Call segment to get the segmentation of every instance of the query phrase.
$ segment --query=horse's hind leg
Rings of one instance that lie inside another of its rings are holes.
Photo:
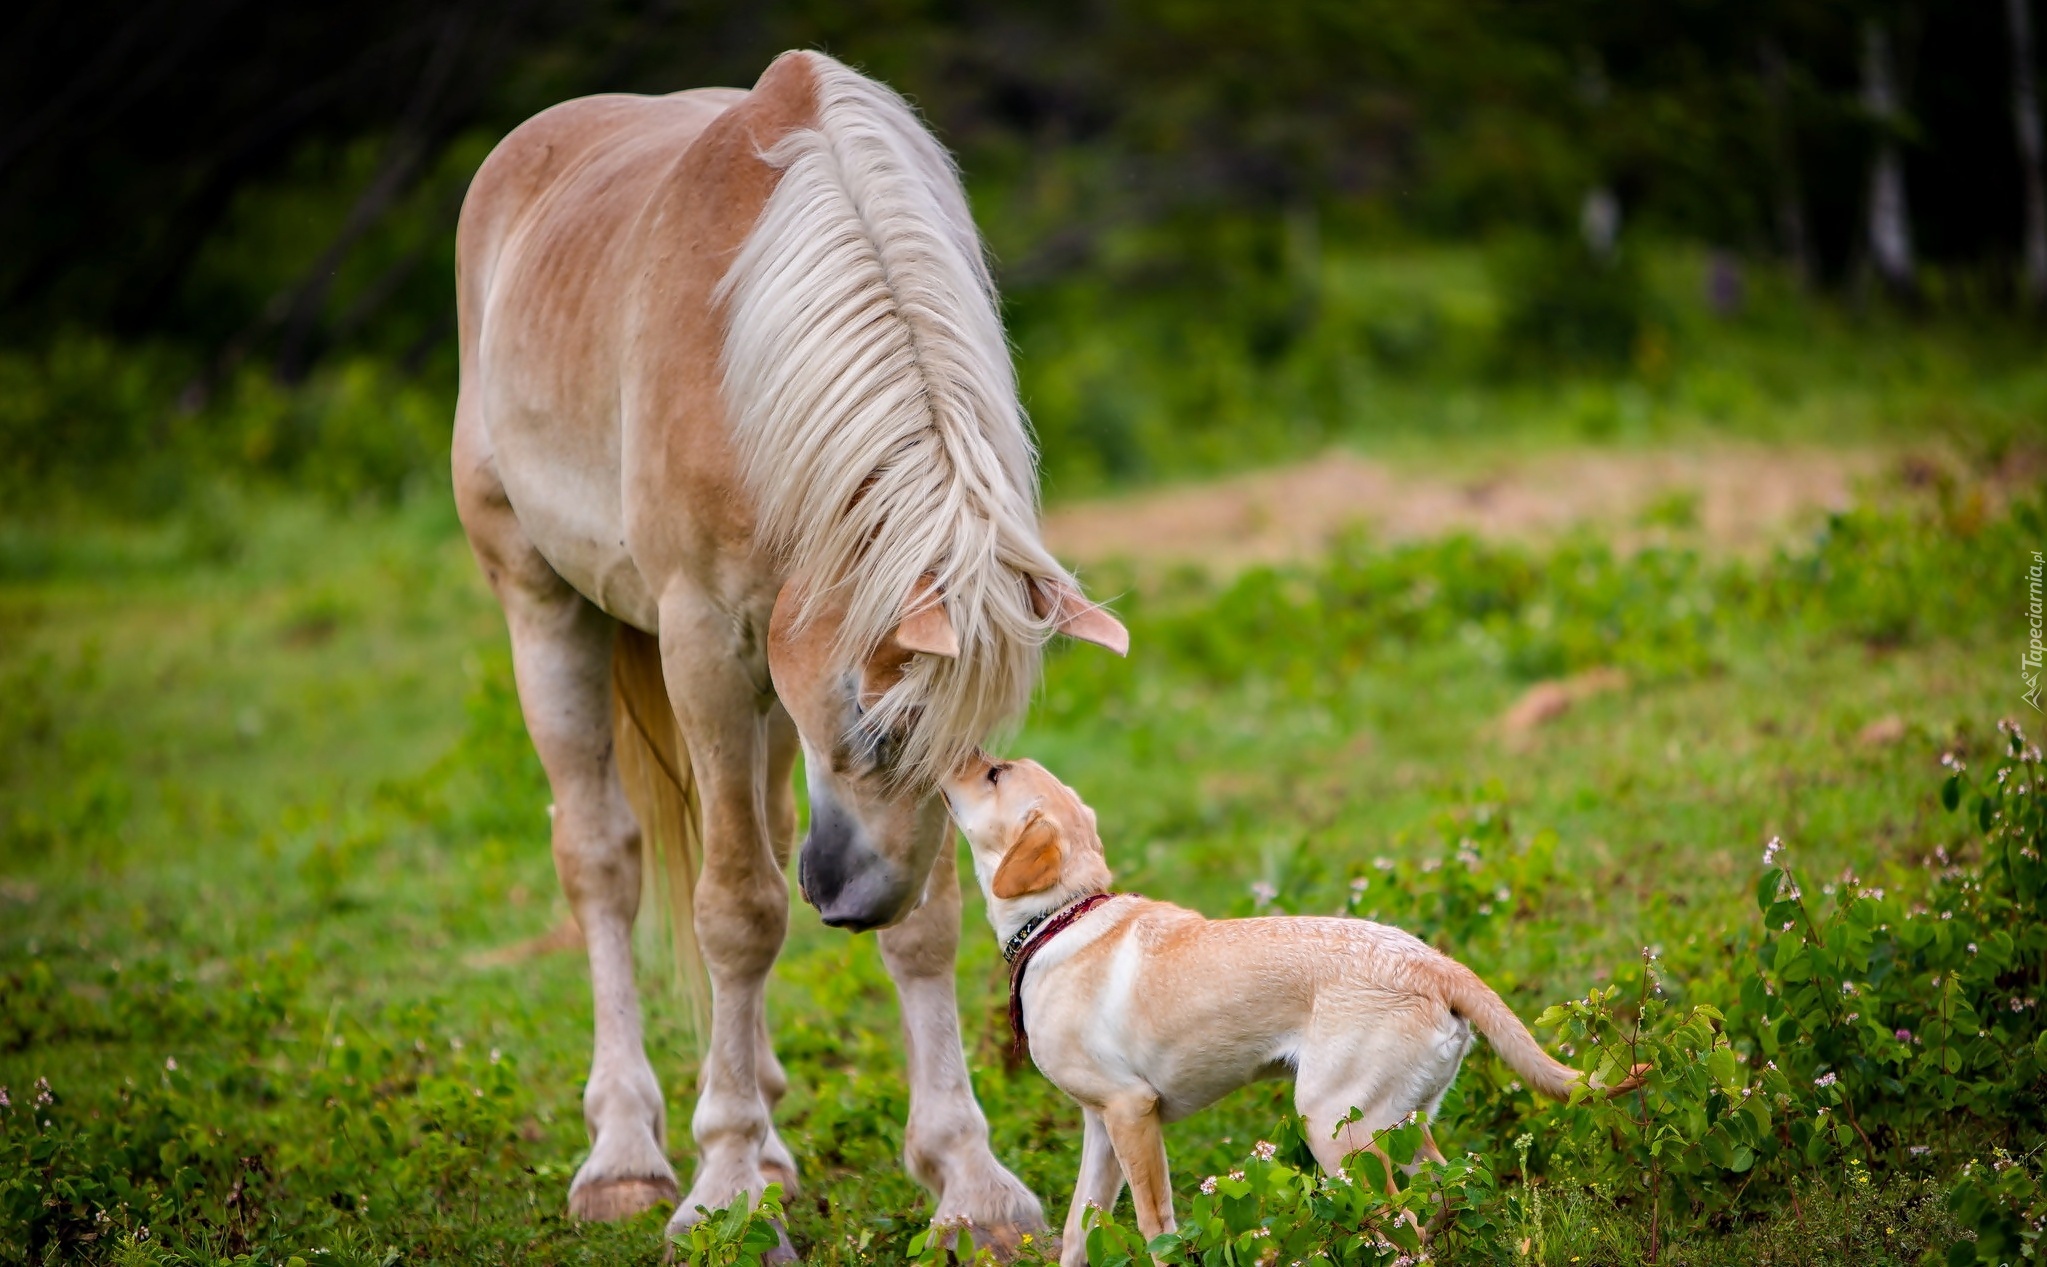
[[[644,1053],[640,1013],[634,983],[630,935],[641,892],[639,834],[614,765],[611,734],[610,659],[615,625],[556,575],[521,531],[485,456],[474,454],[473,432],[457,426],[456,483],[458,506],[477,559],[503,607],[510,631],[518,693],[529,734],[546,771],[554,799],[552,845],[558,876],[586,942],[595,1007],[595,1048],[583,1106],[592,1150],[570,1185],[570,1213],[580,1218],[618,1219],[676,1198],[677,1180],[664,1154],[665,1112],[661,1090]]]

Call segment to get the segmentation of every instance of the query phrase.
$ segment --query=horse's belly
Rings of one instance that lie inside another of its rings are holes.
[[[615,423],[609,428],[611,462],[594,461],[563,442],[561,419],[539,424],[516,416],[490,428],[501,480],[522,529],[554,570],[575,589],[612,616],[649,632],[657,629],[656,605],[651,590],[625,545]]]

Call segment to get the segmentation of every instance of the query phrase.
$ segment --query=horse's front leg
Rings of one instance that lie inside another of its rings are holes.
[[[698,1207],[714,1209],[758,1197],[769,1181],[789,1178],[787,1153],[773,1137],[767,1095],[779,1089],[779,1070],[766,1048],[765,982],[786,935],[789,897],[771,834],[765,787],[770,769],[778,765],[772,699],[757,688],[725,616],[680,604],[661,610],[661,645],[664,676],[685,737],[701,795],[705,859],[695,893],[695,929],[712,988],[711,1022],[692,1125],[699,1155],[695,1178],[669,1225],[672,1233],[698,1220]]]
[[[961,901],[950,839],[933,867],[924,904],[901,924],[879,934],[880,948],[899,995],[908,1052],[910,1100],[904,1159],[911,1174],[933,1192],[938,1202],[933,1224],[969,1226],[976,1244],[1013,1252],[1026,1232],[1041,1237],[1046,1227],[1039,1199],[995,1159],[990,1147],[988,1124],[974,1096],[963,1052],[956,995],[955,961],[960,931]]]

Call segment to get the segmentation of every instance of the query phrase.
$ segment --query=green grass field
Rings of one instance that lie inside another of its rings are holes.
[[[2037,1252],[2041,1140],[2047,1139],[2037,852],[2026,871],[2021,812],[1978,826],[2034,764],[1974,809],[2006,746],[2000,717],[2040,730],[2020,695],[2027,569],[2047,530],[2037,491],[1989,479],[2039,438],[2031,369],[1954,388],[1949,426],[1863,417],[1854,433],[1924,438],[1962,456],[1930,489],[1887,477],[1851,515],[1809,521],[1766,558],[1725,559],[1675,525],[1669,545],[1625,555],[1588,536],[1517,548],[1459,538],[1393,547],[1353,539],[1327,557],[1225,579],[1099,570],[1135,635],[1127,663],[1084,647],[1052,655],[1038,708],[1005,750],[1041,758],[1094,804],[1121,886],[1218,914],[1351,910],[1407,925],[1474,965],[1529,1019],[1574,999],[1543,1034],[1584,1061],[1630,1038],[1660,1066],[1650,1094],[1596,1109],[1539,1105],[1483,1050],[1471,1059],[1437,1135],[1466,1168],[1409,1189],[1459,1210],[1434,1252],[1447,1262],[1921,1263],[2015,1260]],[[614,1227],[568,1223],[564,1194],[580,1155],[591,1002],[577,954],[489,960],[561,922],[545,834],[547,793],[518,721],[502,627],[433,482],[395,506],[354,506],[234,484],[154,523],[96,524],[76,509],[0,525],[0,1262],[651,1261],[665,1213]],[[769,1003],[793,1086],[777,1120],[806,1171],[786,1222],[807,1263],[904,1262],[931,1207],[898,1163],[905,1095],[892,992],[871,938],[828,932],[799,901]],[[1168,1132],[1182,1214],[1215,1225],[1179,1261],[1265,1263],[1260,1246],[1379,1263],[1397,1250],[1328,1240],[1283,1163],[1246,1162],[1255,1140],[1286,1140],[1284,1087],[1250,1088]],[[1005,1069],[1004,975],[977,900],[969,898],[960,983],[970,1062],[1002,1156],[1059,1216],[1074,1178],[1079,1114],[1032,1070]],[[650,1053],[669,1097],[672,1153],[686,1172],[693,1041],[650,928],[642,938]],[[1534,419],[1485,443],[1553,446],[1591,387],[1484,395],[1496,415]],[[1610,668],[1625,679],[1523,737],[1499,720],[1531,684]],[[1802,408],[1820,420],[1870,407],[1853,371],[1831,365]],[[1467,458],[1471,442],[1399,433],[1388,447],[1405,463]],[[1761,860],[1776,836],[1813,909],[1790,913]],[[1202,1203],[1200,1181],[1246,1167],[1252,1193]],[[1947,752],[1971,765],[1958,814],[1942,805]]]

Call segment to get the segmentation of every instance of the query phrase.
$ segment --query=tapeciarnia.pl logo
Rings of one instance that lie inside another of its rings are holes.
[[[2040,679],[2043,657],[2043,617],[2043,553],[2037,550],[2032,552],[2032,561],[2029,570],[2029,642],[2022,656],[2022,680],[2026,688],[2022,698],[2037,711],[2042,711]]]

